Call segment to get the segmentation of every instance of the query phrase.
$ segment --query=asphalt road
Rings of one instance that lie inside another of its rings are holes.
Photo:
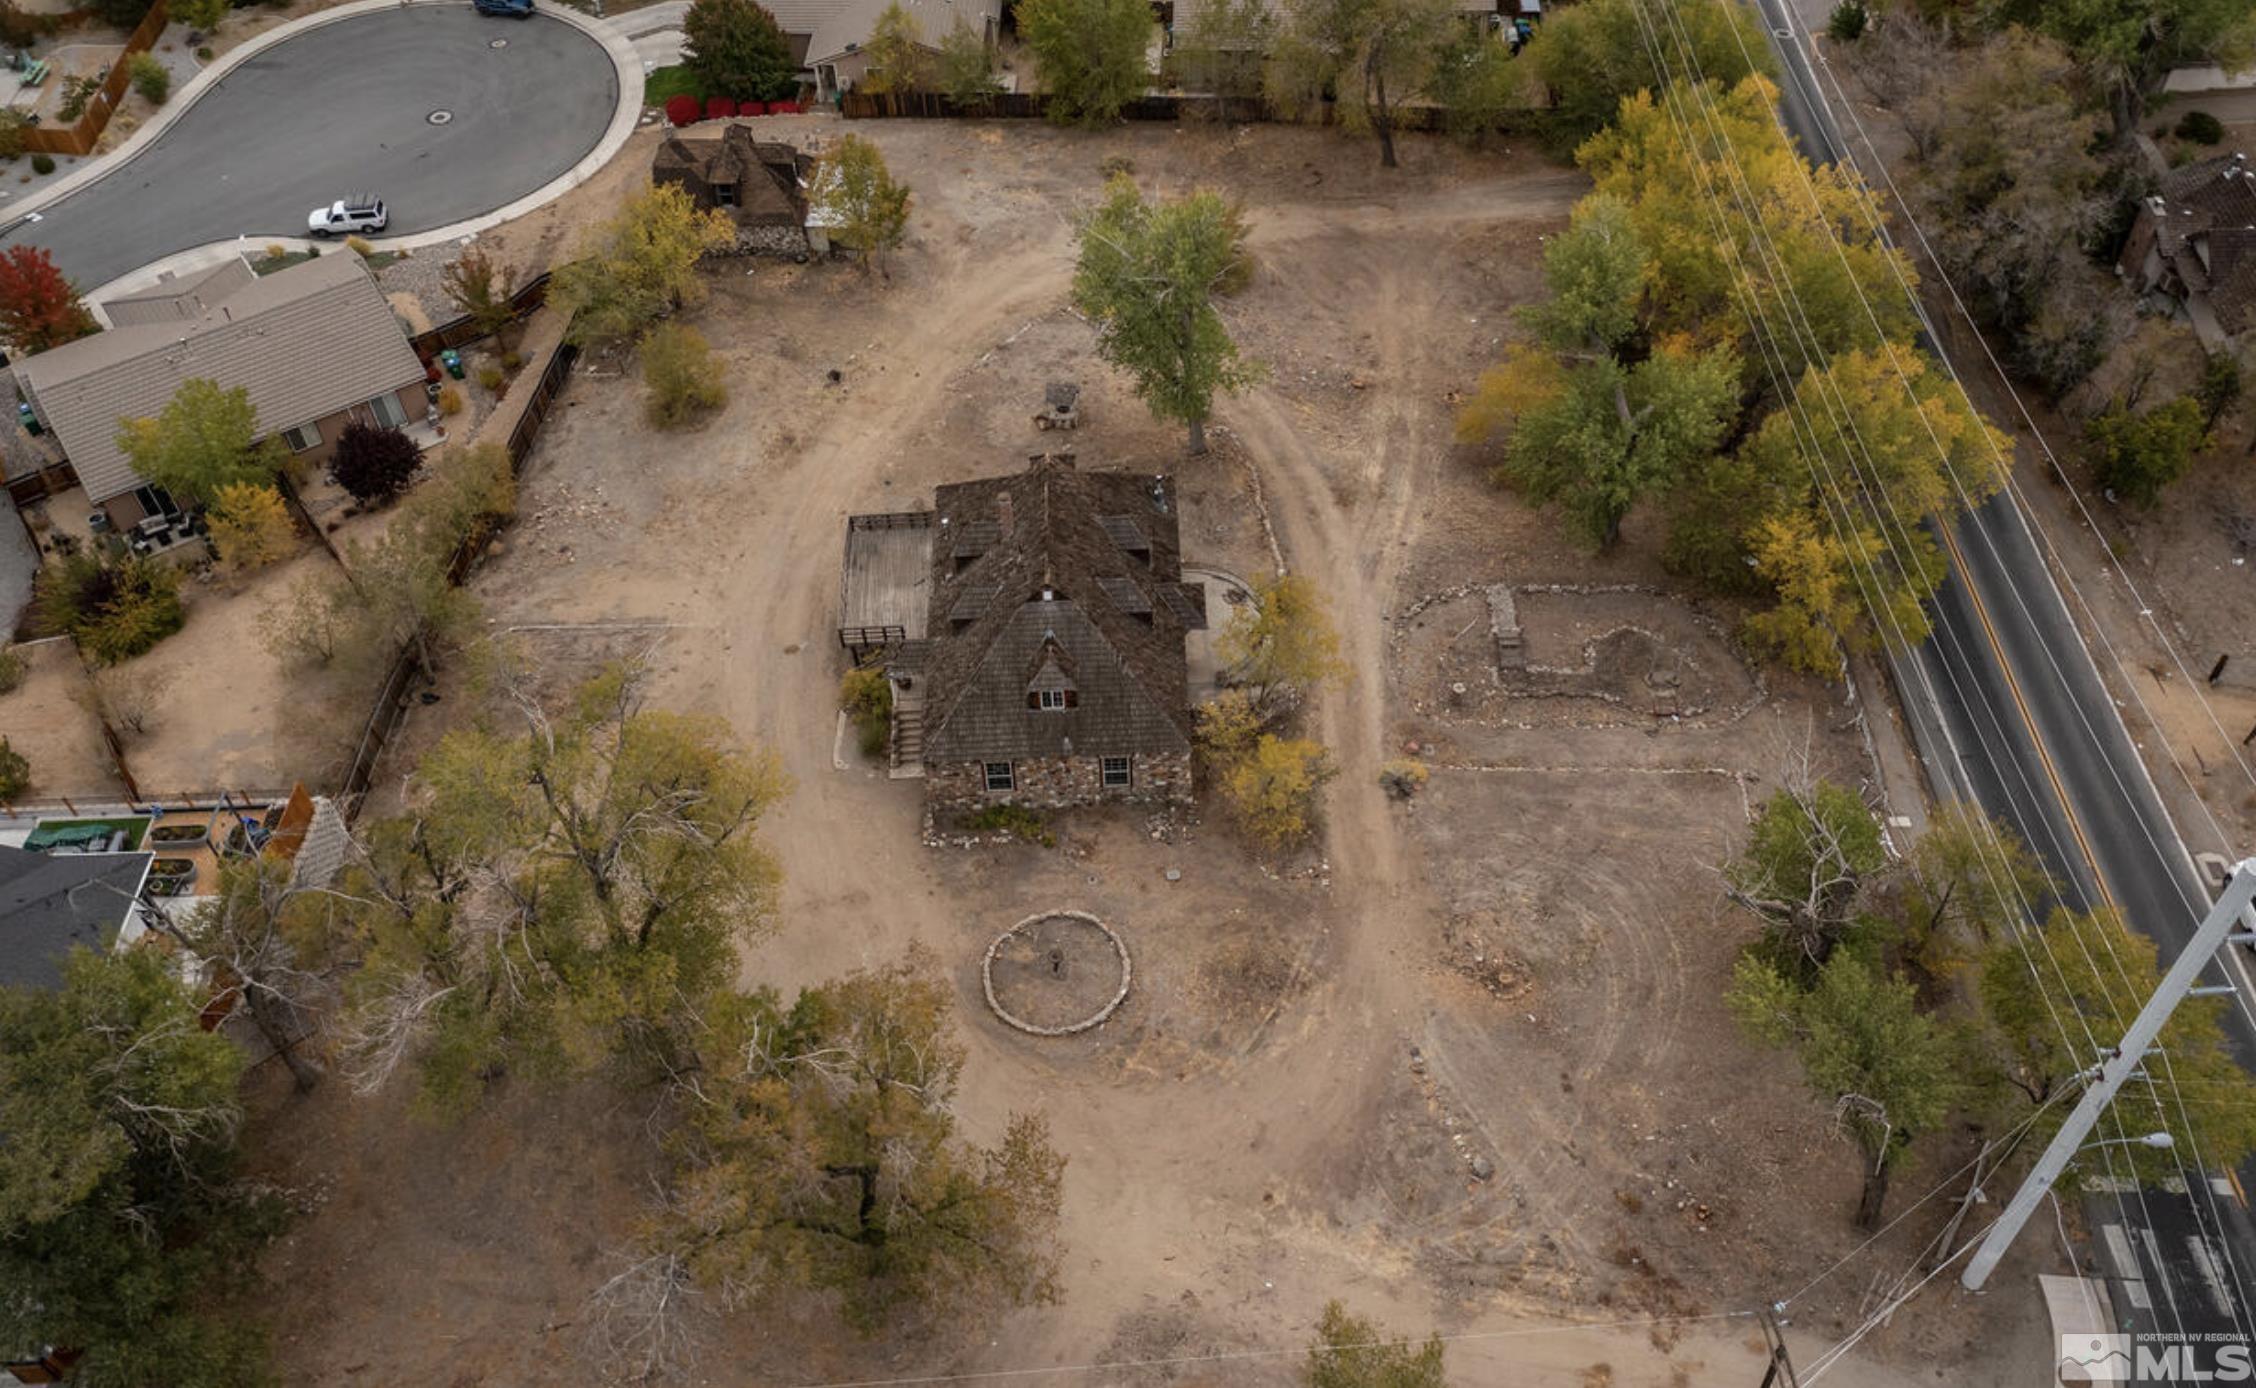
[[[2112,902],[2163,947],[2165,961],[2191,936],[2210,900],[2038,549],[2025,515],[2010,494],[2000,494],[1957,521],[1946,540],[1952,560],[1949,578],[1930,607],[1935,634],[1898,673],[1904,701],[1934,747],[1922,749],[1932,775],[2015,825],[2063,884],[2069,905],[2084,907]],[[1841,162],[1848,155],[1799,42],[1778,40],[1776,30],[1787,25],[1781,0],[1757,0],[1782,62],[1781,116],[1807,156],[1825,162]],[[2256,1062],[2256,1033],[2236,1009],[2232,1037],[2245,1062]],[[1920,347],[1949,363],[1931,331],[1921,332]]]
[[[0,244],[39,244],[82,287],[92,288],[172,253],[243,235],[255,244],[278,235],[304,236],[308,211],[351,192],[373,191],[390,206],[389,236],[435,229],[503,207],[564,173],[599,142],[618,108],[618,70],[600,42],[569,24],[542,15],[523,21],[481,17],[466,4],[380,11],[318,27],[265,50],[236,68],[149,146],[104,178],[0,232]]]
[[[1951,559],[1950,576],[1929,606],[1934,634],[1917,651],[1891,660],[1899,692],[1938,794],[1967,797],[2015,827],[2061,883],[2066,904],[2080,908],[2111,903],[2157,944],[2166,967],[2193,933],[2210,900],[2054,582],[2020,505],[2006,492],[1961,517],[1944,537]],[[2155,1256],[2138,1297],[2128,1297],[2118,1268],[2117,1296],[2129,1330],[2243,1333],[2255,1320],[2247,1303],[2256,1237],[2246,1211],[2229,1198],[2178,1199],[2177,1228],[2152,1209],[2164,1196],[2149,1194],[2089,1199],[2086,1211],[2095,1229],[2118,1219],[2142,1227],[2141,1246],[2159,1249],[2199,1241],[2227,1272],[2197,1280],[2174,1257]],[[1848,154],[1800,41],[1780,33],[1797,27],[1783,0],[1755,0],[1782,64],[1781,118],[1807,158],[1842,163]],[[2227,1036],[2245,1066],[2256,1061],[2256,1040],[2244,994],[2228,1014]],[[1948,363],[1929,325],[1919,346]],[[2223,969],[2214,966],[2205,982],[2225,981]]]

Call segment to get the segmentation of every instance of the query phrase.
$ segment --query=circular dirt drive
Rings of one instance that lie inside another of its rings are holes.
[[[988,1005],[1005,1024],[1034,1035],[1061,1036],[1088,1030],[1107,1020],[1125,1000],[1131,984],[1132,968],[1127,950],[1117,934],[1096,917],[1085,912],[1062,910],[1032,915],[1005,932],[989,946],[981,969]]]

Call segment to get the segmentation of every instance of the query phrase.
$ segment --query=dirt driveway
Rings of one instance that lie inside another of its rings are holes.
[[[1733,844],[1748,796],[1790,746],[1855,779],[1856,734],[1819,690],[1762,688],[1745,669],[1714,672],[1743,715],[1690,731],[1591,717],[1606,701],[1546,706],[1527,728],[1416,714],[1405,694],[1412,604],[1457,584],[1655,583],[1649,546],[1600,566],[1486,481],[1449,439],[1452,399],[1496,352],[1582,182],[1525,149],[1477,156],[1415,140],[1399,175],[1382,175],[1370,150],[1315,131],[1135,128],[1094,137],[1033,126],[878,122],[862,126],[918,191],[912,240],[883,276],[758,262],[720,266],[696,324],[729,359],[730,406],[700,432],[668,439],[641,432],[633,384],[600,358],[576,374],[527,478],[523,519],[477,585],[492,618],[560,671],[626,646],[651,652],[665,705],[718,712],[782,756],[797,786],[766,832],[786,868],[781,931],[746,960],[747,977],[791,986],[928,945],[956,977],[971,1054],[959,1112],[973,1136],[993,1136],[1012,1110],[1043,1109],[1068,1160],[1063,1302],[912,1342],[841,1343],[818,1314],[719,1318],[699,1381],[804,1384],[1041,1368],[1063,1383],[1284,1383],[1323,1302],[1340,1296],[1397,1326],[1448,1331],[1459,1383],[1745,1385],[1761,1375],[1749,1310],[1806,1283],[1857,1246],[1844,1216],[1856,1173],[1787,1065],[1740,1042],[1716,1001],[1740,928],[1714,913],[1711,864]],[[1046,443],[1027,423],[1045,380],[1083,382],[1082,466],[1176,471],[1184,491],[1186,560],[1253,574],[1283,559],[1328,595],[1354,674],[1316,714],[1341,766],[1320,844],[1285,860],[1255,860],[1224,826],[1117,813],[1061,820],[1058,846],[924,847],[917,787],[835,759],[837,562],[847,513],[925,505],[934,482],[1002,471]],[[346,1385],[354,1363],[461,1385],[582,1371],[566,1331],[641,1194],[633,1163],[607,1158],[600,1217],[556,1235],[587,1183],[527,1157],[522,1188],[432,1174],[409,1211],[396,1188],[439,1152],[326,1094],[311,1103],[287,1174],[333,1192],[276,1259],[288,1382]],[[1123,164],[1152,189],[1210,182],[1246,200],[1262,271],[1227,315],[1272,382],[1222,408],[1214,455],[1192,462],[1092,354],[1091,332],[1066,306],[1074,215]],[[1004,1030],[980,1005],[975,961],[989,939],[1026,914],[1066,906],[1103,915],[1138,953],[1138,991],[1100,1032],[1052,1042]],[[1990,1338],[1971,1347],[1964,1317],[1901,1318],[1883,1360],[1848,1360],[1829,1383],[1979,1382],[2042,1327],[2011,1291],[1989,1299]],[[1811,1353],[1856,1316],[1876,1273],[1899,1271],[1932,1227],[1918,1218],[1796,1306]],[[290,1275],[340,1257],[462,1270],[446,1292],[388,1276],[357,1297],[297,1301]],[[1375,771],[1410,741],[1440,769],[1413,812],[1385,800]],[[458,677],[399,742],[408,756],[476,700]],[[499,1112],[466,1125],[460,1144],[480,1154],[509,1133]],[[510,1102],[520,1144],[571,1120]],[[1561,620],[1567,647],[1619,623],[1603,611]],[[510,1253],[507,1294],[482,1295],[499,1249]],[[442,1315],[444,1344],[404,1331]],[[1898,1186],[1922,1191],[1943,1173],[1915,1169]],[[777,123],[827,137],[834,122]]]

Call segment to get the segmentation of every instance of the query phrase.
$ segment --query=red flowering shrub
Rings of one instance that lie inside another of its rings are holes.
[[[800,104],[795,100],[769,102],[769,114],[799,114],[801,110]]]
[[[737,104],[733,99],[724,97],[708,97],[704,104],[704,118],[709,119],[721,119],[731,117],[737,114]]]
[[[767,113],[768,108],[766,103],[755,101],[739,102],[738,111],[739,116],[759,116]]]
[[[700,106],[696,97],[681,93],[667,99],[664,109],[669,124],[678,127],[696,122],[700,117]]]

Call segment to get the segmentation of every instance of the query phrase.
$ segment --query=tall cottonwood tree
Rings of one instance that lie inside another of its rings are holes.
[[[1260,365],[1243,360],[1213,300],[1245,272],[1244,224],[1236,209],[1218,194],[1201,191],[1177,200],[1147,203],[1131,179],[1122,174],[1109,183],[1105,202],[1083,223],[1073,292],[1076,306],[1096,324],[1100,354],[1132,375],[1137,392],[1156,417],[1182,422],[1188,430],[1187,451],[1194,456],[1206,452],[1205,428],[1216,392],[1235,392],[1261,380]]]
[[[1671,73],[1708,80],[1728,89],[1750,74],[1776,77],[1776,63],[1756,12],[1730,0],[1669,0],[1665,8],[1651,0],[1584,0],[1545,16],[1540,43],[1531,45],[1525,55],[1552,96],[1562,139],[1577,144],[1613,122],[1623,99],[1641,92],[1657,92],[1668,85]]]
[[[2007,1083],[2030,1105],[2043,1106],[2028,1141],[2048,1138],[2074,1105],[2052,1101],[2091,1064],[2092,1038],[2111,1046],[2155,990],[2161,973],[2155,944],[2109,908],[2083,913],[2057,908],[2031,939],[1999,938],[1982,954],[1978,985],[1997,1065]],[[2226,1000],[2213,997],[2182,998],[2161,1032],[2144,1076],[2121,1092],[2108,1114],[2109,1136],[2130,1137],[2161,1130],[2174,1136],[2174,1148],[2160,1151],[2132,1143],[2111,1149],[2111,1159],[2144,1181],[2179,1175],[2181,1162],[2214,1170],[2235,1168],[2256,1150],[2256,1082],[2233,1056],[2222,1031]]]
[[[1460,23],[1452,0],[1293,0],[1276,36],[1265,83],[1272,101],[1288,115],[1314,112],[1328,96],[1337,95],[1342,125],[1377,137],[1384,168],[1399,167],[1394,137],[1396,107],[1425,94]]]
[[[1827,960],[1806,990],[1753,953],[1740,957],[1726,1001],[1740,1023],[1760,1039],[1796,1051],[1809,1086],[1834,1109],[1839,1128],[1851,1139],[1862,1159],[1863,1186],[1854,1217],[1857,1228],[1874,1229],[1883,1214],[1890,1177],[1916,1138],[1939,1127],[1969,1095],[1963,1072],[1965,1047],[1959,1035],[1921,1009],[1911,983],[1885,975],[1854,952],[1842,950]]]
[[[1526,315],[1537,341],[1514,349],[1502,365],[1486,373],[1458,419],[1458,437],[1469,442],[1503,438],[1507,452],[1498,473],[1540,503],[1562,503],[1574,529],[1603,551],[1619,542],[1623,520],[1639,498],[1673,487],[1691,464],[1715,451],[1736,413],[1740,365],[1728,347],[1701,352],[1677,343],[1653,344],[1641,329],[1641,300],[1654,268],[1621,200],[1601,193],[1579,205],[1571,228],[1545,248],[1545,275],[1551,296]]]
[[[333,947],[363,956],[348,1024],[357,1083],[372,1088],[405,1063],[418,1070],[424,1101],[442,1112],[459,1112],[480,1094],[485,1077],[507,1066],[569,1074],[612,1063],[663,1075],[688,1064],[700,1008],[734,976],[737,946],[768,927],[777,871],[755,830],[786,784],[772,757],[739,752],[723,724],[642,708],[640,672],[622,664],[586,683],[559,712],[520,695],[521,734],[466,728],[450,733],[416,768],[417,802],[404,821],[375,828],[341,891],[353,900],[331,923]]]
[[[1793,147],[1774,117],[1777,88],[1759,76],[1727,89],[1683,84],[1624,100],[1614,124],[1580,147],[1576,160],[1592,177],[1596,192],[1616,197],[1628,210],[1629,225],[1653,261],[1643,305],[1649,329],[1659,335],[1684,334],[1703,346],[1725,339],[1738,348],[1756,387],[1771,388],[1764,365],[1775,360],[1786,381],[1835,353],[1910,340],[1917,323],[1907,288],[1918,283],[1908,258],[1886,244],[1872,224],[1871,196],[1854,170],[1838,165],[1812,167]]]
[[[221,1388],[268,1382],[264,1341],[253,1329],[214,1310],[210,1295],[249,1276],[257,1248],[281,1223],[275,1201],[239,1178],[236,1166],[243,1053],[233,1042],[198,1025],[199,1003],[154,949],[129,949],[115,954],[73,953],[58,989],[0,988],[0,1246],[0,1343],[23,1348],[58,1346],[83,1349],[73,1381]]]
[[[806,989],[789,1003],[771,990],[716,997],[705,1011],[697,1062],[677,1077],[676,1173],[661,1207],[646,1229],[644,1253],[599,1294],[599,1313],[614,1321],[614,1335],[646,1342],[677,1298],[668,1288],[709,1287],[733,1307],[789,1286],[834,1294],[848,1322],[866,1331],[948,1309],[988,1310],[1055,1300],[1057,1290],[1056,1226],[1064,1164],[1038,1115],[1015,1115],[994,1146],[975,1146],[958,1135],[952,1105],[965,1057],[950,1022],[950,993],[935,959],[914,955],[898,964]]]
[[[1878,640],[1918,643],[1930,628],[1923,602],[1939,587],[1948,567],[1925,519],[1954,516],[2001,490],[2012,458],[2012,442],[1973,411],[1963,394],[1915,348],[1889,343],[1874,351],[1851,350],[1803,374],[1792,406],[1772,413],[1742,450],[1753,488],[1741,501],[1757,519],[1792,512],[1811,518],[1810,532],[1831,537],[1827,557],[1841,591],[1859,594],[1853,624],[1821,630],[1820,614],[1797,607],[1786,584],[1776,590],[1783,601],[1748,626],[1757,643],[1783,655],[1805,652],[1795,663],[1815,674],[1833,670],[1838,656],[1808,659],[1806,653],[1827,651],[1826,637],[1853,648]],[[1776,554],[1767,547],[1753,550],[1757,566],[1776,565]]]

